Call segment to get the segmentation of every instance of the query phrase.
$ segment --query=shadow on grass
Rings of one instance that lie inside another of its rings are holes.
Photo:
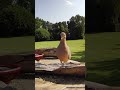
[[[115,44],[118,46],[120,46],[120,44]]]
[[[93,70],[97,70],[106,71],[111,70],[109,71],[114,70],[120,70],[120,58],[116,58],[116,59],[110,61],[106,60],[106,61],[92,62],[87,62],[86,66],[87,66],[88,69]]]
[[[87,78],[85,79],[92,81],[100,83],[109,85],[114,86],[119,86],[120,84],[120,76],[119,78],[120,74],[120,58],[116,58],[116,59],[109,61],[94,62],[87,62],[86,66],[87,68],[88,73],[87,74]]]
[[[112,48],[112,50],[119,50],[120,48],[119,47],[117,48]]]
[[[76,61],[83,62],[85,62],[85,51],[81,52],[74,52],[74,54],[72,54],[72,59]]]
[[[111,49],[113,50],[119,50],[120,48],[120,44],[114,44],[117,46],[114,48]]]
[[[37,75],[34,77],[39,78],[40,78],[46,81],[52,82],[58,84],[82,84],[83,83],[84,85],[84,77],[75,76],[71,76],[67,75],[69,76],[63,75],[58,75],[46,74],[48,75],[44,74],[40,74],[42,75]]]
[[[99,83],[111,86],[120,86],[120,76],[119,78],[120,74],[120,71],[114,71],[112,72],[108,75],[107,76],[100,74],[98,74],[94,72],[87,73],[86,78],[86,80]],[[103,73],[102,71],[101,73]]]

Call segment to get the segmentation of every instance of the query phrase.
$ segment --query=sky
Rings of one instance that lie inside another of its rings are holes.
[[[35,0],[35,17],[38,17],[46,21],[48,21],[52,23],[60,22],[64,21],[68,21],[71,17],[76,15],[79,14],[81,16],[85,16],[85,0]]]

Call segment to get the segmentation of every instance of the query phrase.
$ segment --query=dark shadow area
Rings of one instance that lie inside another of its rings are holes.
[[[86,80],[99,83],[104,84],[111,86],[120,86],[120,76],[119,78],[120,72],[114,71],[110,73],[109,76],[107,76],[100,74],[94,73],[90,72],[92,73],[87,73],[87,75],[86,78],[87,76]],[[101,71],[101,73],[102,73],[102,72]],[[98,78],[99,78],[99,79],[98,80]]]
[[[7,86],[3,88],[0,87],[0,90],[18,90],[16,88],[9,86]]]
[[[35,73],[22,73],[15,79],[30,79],[28,80],[32,79],[35,79]]]
[[[112,48],[112,50],[119,50],[120,48]]]
[[[34,32],[35,24],[34,18],[35,14],[35,0],[25,0],[27,1],[21,0],[10,0],[6,1],[4,0],[0,0],[0,29],[1,27],[0,34],[0,65],[8,65],[16,64],[20,66],[22,70],[21,71],[21,72],[26,71],[35,71],[34,66],[35,68],[34,54],[35,46],[34,46],[35,44],[34,39],[36,38],[34,37],[35,31]],[[25,73],[22,73],[18,75],[16,75],[18,77],[13,77],[16,73],[16,68],[12,70],[14,71],[7,69],[9,70],[1,69],[4,71],[2,72],[0,69],[0,77],[4,82],[6,81],[10,86],[14,86],[12,87],[7,87],[0,89],[1,90],[35,90],[33,89],[35,86],[34,81],[34,74],[33,76],[27,75],[22,75]],[[31,53],[28,55],[25,54],[29,52]],[[27,86],[28,82],[31,85]],[[9,79],[11,79],[11,82],[9,83]],[[23,84],[21,87],[20,83]],[[7,72],[7,73],[2,74],[4,73],[3,72]],[[33,83],[30,82],[33,81]],[[34,55],[30,55],[31,54],[32,54]],[[4,68],[6,68],[5,66]],[[32,78],[33,80],[31,80]],[[27,80],[24,80],[25,79]],[[28,89],[25,89],[26,88]]]
[[[85,12],[86,16],[85,21],[85,32],[86,34],[89,33],[89,35],[85,37],[86,39],[86,52],[85,56],[86,60],[87,73],[86,80],[92,81],[96,82],[113,86],[120,86],[120,65],[119,49],[120,51],[119,35],[112,33],[115,32],[120,32],[120,20],[119,22],[120,14],[120,8],[118,8],[120,4],[120,0],[95,0],[89,1],[91,0],[86,0],[85,3]],[[111,32],[108,34],[103,34],[100,32]],[[90,35],[91,33],[91,36],[88,36]],[[114,21],[115,20],[117,21]]]
[[[113,50],[119,50],[120,48],[120,44],[119,43],[114,45],[116,45],[117,46],[111,49]]]
[[[85,23],[86,21],[85,25],[86,31],[84,32],[88,33],[92,33],[107,32],[117,32],[115,31],[119,32],[120,30],[120,24],[119,20],[120,16],[119,14],[120,14],[118,11],[120,10],[120,8],[118,8],[120,4],[120,1],[118,0],[95,0],[89,1],[91,0],[86,0],[85,3],[85,8],[86,6],[85,11],[86,16]],[[115,22],[113,21],[116,20]]]
[[[120,76],[119,78],[120,74],[120,63],[119,65],[120,61],[120,58],[117,58],[111,61],[107,61],[95,62],[87,62],[86,66],[88,71],[87,70],[87,74],[86,78],[87,76],[86,80],[88,80],[100,83],[109,85],[114,86],[119,86],[120,84]]]
[[[61,75],[47,74],[36,74],[36,76],[34,77],[38,78],[42,78],[43,80],[52,82],[58,84],[79,84],[84,83],[84,79],[86,79],[84,77],[76,76],[65,75]]]
[[[118,46],[120,46],[120,44],[115,44]]]
[[[119,65],[120,61],[120,58],[117,58],[111,61],[106,61],[92,62],[87,62],[87,64],[86,65],[89,70],[97,70],[106,71],[104,70],[109,71],[110,69],[110,71],[114,70],[118,70],[119,72],[120,68],[120,65],[119,67],[120,63]]]

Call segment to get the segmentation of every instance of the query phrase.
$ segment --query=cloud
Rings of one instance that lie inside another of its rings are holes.
[[[66,4],[67,5],[72,6],[73,4],[71,1],[65,0]]]

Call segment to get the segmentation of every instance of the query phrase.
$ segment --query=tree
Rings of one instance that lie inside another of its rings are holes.
[[[35,41],[41,41],[50,40],[50,32],[49,34],[48,30],[41,28],[37,28],[39,29],[35,30]]]
[[[60,39],[60,34],[59,36],[60,32],[60,25],[59,27],[60,22],[58,23],[56,23],[52,25],[52,30],[53,28],[52,32],[52,36],[53,40],[57,40]]]
[[[37,17],[35,20],[35,30],[42,27],[42,21]]]
[[[18,5],[25,8],[29,11],[34,15],[35,11],[34,6],[35,8],[35,0],[15,0],[17,1],[17,5]]]
[[[0,31],[0,35],[1,37],[10,36],[10,37],[13,36],[17,36],[30,35],[34,35],[34,18],[32,14],[24,8],[20,6],[16,5],[12,6],[8,6],[7,8],[2,9],[2,11],[0,13],[0,24],[2,29]]]
[[[77,15],[74,17],[73,15],[71,18],[69,23],[68,21],[68,27],[70,35],[70,38],[73,39],[79,39],[83,38],[85,30],[84,26],[85,28],[85,18],[83,16]]]
[[[35,20],[36,24],[35,22],[36,30],[39,29],[43,29],[47,30],[50,34],[50,40],[60,40],[60,34],[61,32],[65,32],[67,35],[67,39],[82,39],[84,37],[85,31],[85,17],[78,15],[74,16],[72,16],[69,22],[68,20],[66,23],[66,21],[55,23],[54,24],[49,22],[50,21],[44,21],[43,19],[37,18]]]
[[[119,27],[120,27],[119,21],[120,9],[120,0],[108,0],[110,1],[106,0],[95,0],[89,1],[91,0],[86,0],[86,12],[87,10],[86,15],[87,13],[86,22],[86,33],[90,33],[91,31],[91,33],[102,32],[112,32],[120,30],[120,28],[116,28]]]
[[[0,0],[0,10],[1,10],[7,7],[12,4],[12,0]]]

